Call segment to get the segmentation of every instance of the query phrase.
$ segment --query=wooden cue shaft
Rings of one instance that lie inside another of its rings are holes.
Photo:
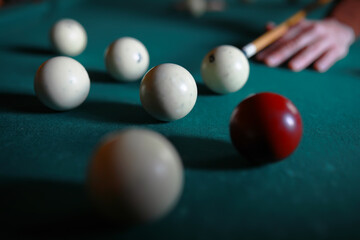
[[[243,51],[248,58],[250,58],[257,53],[265,48],[285,34],[289,28],[295,25],[305,18],[308,13],[316,8],[325,4],[331,2],[331,0],[318,0],[299,11],[279,25],[273,29],[267,32],[256,39],[242,48]]]

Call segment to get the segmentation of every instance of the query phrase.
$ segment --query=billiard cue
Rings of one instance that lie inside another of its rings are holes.
[[[287,32],[289,28],[295,25],[305,18],[307,14],[317,8],[329,3],[333,0],[318,0],[310,4],[301,10],[297,12],[292,16],[273,29],[267,32],[256,39],[242,48],[242,50],[245,54],[247,58],[250,58],[271,44],[277,40]]]

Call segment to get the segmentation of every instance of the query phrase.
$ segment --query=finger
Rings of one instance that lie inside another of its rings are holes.
[[[257,60],[262,61],[275,50],[282,46],[283,44],[296,36],[302,31],[309,26],[309,22],[305,20],[303,21],[289,29],[284,35],[268,47],[256,55]]]
[[[280,46],[285,42],[297,35],[302,30],[304,26],[303,23],[298,23],[300,24],[296,25],[288,30],[284,35],[268,47],[259,53],[257,55],[257,60],[262,61],[263,61],[265,57]]]
[[[287,33],[272,44],[268,47],[256,55],[257,60],[262,61],[270,54],[292,38],[298,34],[301,30],[301,26],[296,26],[298,27],[291,28]]]
[[[333,48],[328,51],[315,62],[314,66],[315,70],[319,71],[320,72],[325,72],[339,60],[346,56],[346,50],[345,53],[340,54],[342,53],[337,49]]]
[[[310,65],[330,48],[331,44],[332,43],[330,39],[325,37],[322,37],[318,39],[313,43],[304,49],[291,60],[288,65],[290,69],[294,70],[295,71],[300,71],[304,69]]]
[[[310,44],[314,41],[321,36],[322,32],[317,29],[319,28],[313,25],[306,29],[302,32],[301,32],[295,37],[286,42],[281,46],[277,49],[275,50],[264,59],[265,63],[270,66],[277,66],[281,64],[287,60],[303,48]]]

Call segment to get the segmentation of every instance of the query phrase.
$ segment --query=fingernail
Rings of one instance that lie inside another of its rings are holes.
[[[299,62],[295,61],[290,61],[288,65],[290,69],[292,69],[294,71],[299,71],[301,68],[301,64]]]
[[[316,67],[319,72],[323,72],[326,71],[326,66],[323,64],[316,64]]]

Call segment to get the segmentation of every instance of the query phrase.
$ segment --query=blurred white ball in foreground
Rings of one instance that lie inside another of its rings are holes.
[[[88,177],[88,181],[92,197],[99,209],[104,214],[119,221],[127,221],[144,222],[158,219],[168,213],[175,205],[181,194],[183,183],[183,168],[180,157],[173,145],[163,136],[153,131],[133,128],[129,129],[110,135],[104,139],[96,151],[92,160]]]

